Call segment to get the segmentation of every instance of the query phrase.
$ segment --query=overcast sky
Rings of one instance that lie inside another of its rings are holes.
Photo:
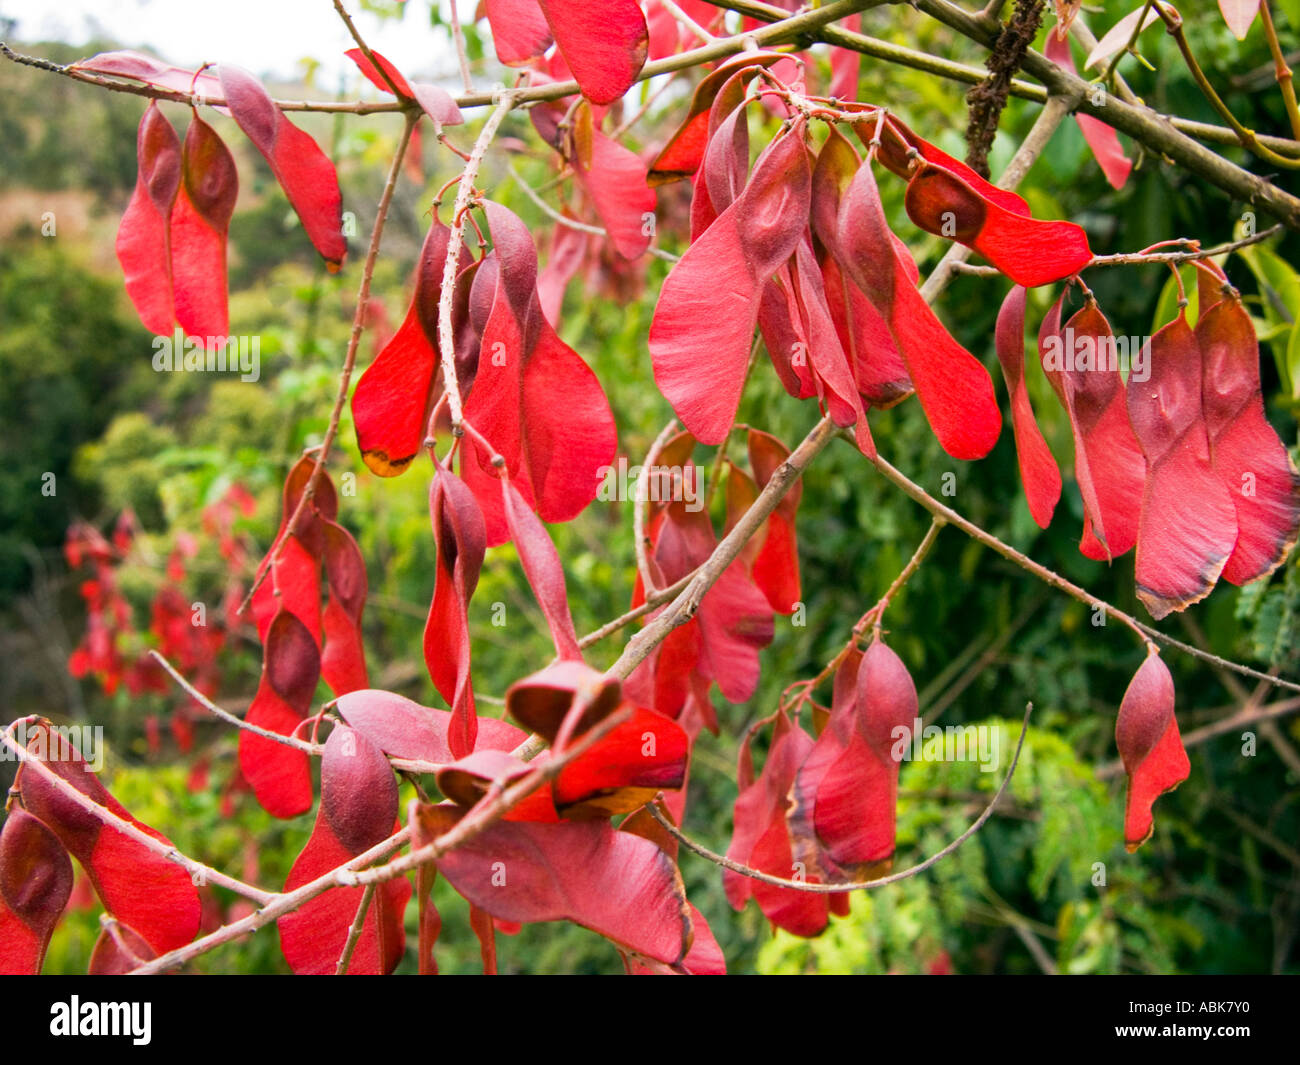
[[[261,75],[289,79],[301,75],[298,61],[309,56],[322,62],[321,86],[332,89],[342,69],[356,70],[341,53],[354,45],[329,0],[222,0],[217,4],[191,0],[0,0],[0,18],[17,18],[17,41],[57,40],[78,46],[95,37],[111,37],[129,47],[150,46],[157,54],[179,66],[192,67],[204,61],[228,61]],[[413,76],[454,73],[456,60],[443,34],[429,26],[427,1],[415,0],[405,18],[383,20],[360,9],[360,3],[350,0],[348,10],[368,44],[394,62],[403,72]],[[460,0],[460,11],[472,18],[473,0]]]

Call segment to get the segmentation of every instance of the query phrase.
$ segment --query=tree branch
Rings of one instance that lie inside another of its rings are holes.
[[[1144,643],[1155,642],[1176,648],[1191,656],[1278,687],[1300,692],[1300,684],[1280,678],[1201,650],[1151,627],[1095,596],[1020,552],[935,499],[881,457],[871,460],[883,476],[933,515],[941,517],[1021,568],[1033,574],[1045,583],[1106,614],[1130,628]]]
[[[452,313],[460,255],[463,245],[467,214],[475,194],[474,184],[484,156],[502,121],[515,104],[514,92],[502,92],[497,105],[485,123],[466,162],[458,184],[442,278],[438,314],[438,334],[444,389],[448,400],[452,431],[457,437],[463,433],[463,411],[455,358],[455,337],[452,320]]]
[[[1088,96],[1089,83],[1077,75],[1064,70],[1038,52],[1028,50],[1022,64],[1023,69],[1043,83],[1050,94],[1079,99],[1077,110],[1093,116],[1136,139],[1152,151],[1168,157],[1231,195],[1269,211],[1290,229],[1300,230],[1300,200],[1264,179],[1237,166],[1182,133],[1161,116],[1147,108],[1133,105],[1109,94],[1098,104]],[[948,0],[913,0],[918,9],[985,47],[991,46],[994,37],[988,26]]]
[[[755,501],[691,579],[686,587],[661,614],[631,639],[618,659],[608,670],[609,674],[623,680],[677,627],[693,618],[704,596],[780,502],[812,460],[827,446],[838,431],[829,417],[823,417],[775,472]]]

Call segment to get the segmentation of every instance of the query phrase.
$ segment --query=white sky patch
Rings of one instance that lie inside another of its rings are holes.
[[[342,74],[355,86],[360,74],[342,52],[355,45],[329,0],[222,0],[220,4],[175,0],[0,0],[0,17],[17,19],[16,41],[53,40],[75,45],[103,36],[120,41],[125,48],[147,47],[176,66],[191,68],[203,62],[230,62],[271,80],[296,80],[303,75],[302,59],[320,61],[316,84],[324,91],[333,92]],[[427,3],[412,0],[404,17],[382,19],[352,2],[345,5],[366,42],[393,62],[406,76],[426,80],[456,77],[456,59],[445,32],[429,26]],[[460,3],[461,16],[472,19],[472,3]]]

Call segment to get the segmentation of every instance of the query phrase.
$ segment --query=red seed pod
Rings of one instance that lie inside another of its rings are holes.
[[[394,774],[381,750],[363,734],[341,724],[333,730],[325,744],[321,765],[321,807],[335,836],[352,852],[359,854],[388,836],[397,816],[398,794]]]
[[[272,100],[260,81],[240,68],[222,64],[218,72],[227,105],[237,123],[265,158],[301,221],[309,238],[333,272],[339,269],[347,249],[342,232],[342,199],[334,166],[313,138],[290,122]]]
[[[691,922],[682,879],[673,859],[648,838],[616,830],[605,820],[548,824],[499,821],[438,859],[439,872],[472,904],[499,920],[528,923],[570,919],[651,960],[674,966],[684,958],[692,944]],[[444,804],[418,806],[410,823],[417,846],[453,828],[465,810]]]
[[[394,833],[399,798],[393,771],[380,749],[362,733],[340,724],[327,738],[321,764],[321,800],[311,837],[291,868],[284,890],[291,891],[370,849]],[[334,888],[278,920],[282,950],[292,970],[299,974],[334,973],[365,890],[359,887]],[[388,974],[396,967],[404,952],[403,912],[412,892],[409,880],[399,877],[380,884],[368,909],[347,970],[349,974]]]
[[[475,749],[477,721],[472,684],[467,606],[474,592],[485,553],[486,534],[483,518],[476,500],[464,482],[446,470],[439,470],[430,489],[430,511],[437,558],[435,586],[424,634],[424,653],[427,668],[437,690],[453,711],[449,743],[454,757],[463,757]]]
[[[920,294],[908,266],[909,258],[900,252],[886,219],[870,162],[860,167],[840,201],[836,238],[843,269],[883,318],[901,355],[929,423],[945,452],[958,459],[981,459],[994,447],[1001,429],[1001,418],[989,373],[975,357],[955,341]]]
[[[572,521],[596,497],[617,448],[615,421],[601,384],[589,366],[556,333],[541,313],[537,287],[537,250],[528,227],[507,208],[487,200],[484,205],[494,248],[477,272],[469,298],[471,319],[479,335],[480,356],[463,415],[476,431],[462,445],[459,471],[483,511],[489,547],[509,541],[509,534],[499,481],[503,471],[493,466],[493,450],[505,461],[504,471],[528,507],[549,523]]]
[[[733,424],[742,393],[748,359],[764,286],[785,266],[805,235],[811,192],[811,165],[799,128],[793,128],[773,140],[758,159],[742,193],[704,230],[670,271],[661,290],[648,336],[656,383],[686,428],[705,444],[721,443]]]
[[[116,253],[123,270],[126,290],[145,328],[158,335],[170,334],[174,323],[170,218],[181,180],[181,144],[172,126],[151,100],[140,122],[137,139],[138,171],[136,185],[118,231]]]
[[[1140,381],[1131,372],[1126,391],[1130,424],[1146,458],[1146,476],[1142,500],[1135,572],[1138,596],[1156,619],[1201,600],[1212,590],[1238,539],[1237,515],[1228,489],[1213,469],[1202,403],[1202,349],[1182,313],[1151,337],[1148,354],[1150,365],[1149,379]]]
[[[805,763],[813,746],[813,739],[781,710],[776,717],[771,744],[761,772],[755,779],[749,746],[752,732],[741,745],[739,776],[740,791],[733,811],[733,833],[726,857],[760,871],[787,879],[820,880],[815,870],[807,868],[795,851],[786,817],[787,798],[800,767]],[[830,897],[766,883],[726,870],[723,875],[726,897],[736,911],[743,910],[751,896],[771,923],[795,935],[810,937],[821,934],[829,921]]]
[[[803,850],[807,853],[809,828],[815,836],[817,863],[830,879],[870,879],[888,872],[895,847],[897,794],[901,752],[909,744],[919,715],[917,696],[912,679],[901,659],[878,639],[860,656],[852,689],[838,676],[831,718],[802,765],[791,789],[791,829],[804,840]],[[841,669],[842,674],[856,661],[852,654]]]
[[[227,289],[227,233],[239,189],[235,159],[213,129],[194,113],[182,149],[182,180],[170,218],[173,288],[176,319],[188,337],[225,338],[229,332]]]
[[[1030,400],[1025,375],[1025,350],[1024,337],[1026,289],[1015,285],[1008,294],[999,312],[995,331],[996,350],[1010,398],[1014,435],[1023,489],[1032,517],[1040,527],[1047,528],[1061,494],[1062,482],[1058,466],[1040,431]]]
[[[1115,350],[1110,325],[1095,303],[1090,301],[1061,328],[1060,317],[1064,294],[1045,316],[1039,331],[1039,353],[1044,372],[1066,411],[1073,432],[1075,447],[1075,475],[1086,512],[1079,551],[1093,560],[1112,560],[1133,548],[1137,539],[1147,461],[1130,424],[1124,382],[1116,365],[1098,365],[1098,353]]]
[[[16,783],[25,809],[45,825],[84,868],[107,913],[133,928],[159,954],[187,944],[199,930],[200,898],[186,870],[101,820],[28,765],[21,766]],[[48,724],[34,730],[27,749],[59,777],[95,803],[171,847],[170,840],[138,821],[111,795],[73,746]]]
[[[0,975],[34,975],[39,973],[50,937],[71,895],[73,884],[73,870],[67,854],[57,837],[44,824],[21,807],[15,806],[9,813],[0,832]]]
[[[1152,835],[1153,827],[1152,805],[1159,796],[1174,789],[1190,775],[1190,763],[1182,744],[1174,711],[1175,692],[1171,675],[1156,650],[1151,650],[1132,680],[1122,700],[1116,723],[1116,743],[1129,779],[1124,828],[1126,848],[1133,852]]]
[[[329,587],[329,599],[322,617],[324,647],[321,656],[321,671],[323,678],[336,695],[369,687],[361,628],[362,615],[367,593],[367,578],[364,558],[352,534],[333,521],[322,521],[324,536],[322,558]]]
[[[1202,400],[1214,471],[1225,487],[1234,505],[1239,529],[1237,540],[1221,574],[1225,580],[1240,586],[1274,571],[1287,556],[1300,536],[1300,478],[1283,443],[1266,418],[1259,376],[1259,349],[1252,322],[1238,295],[1232,293],[1212,305],[1203,302],[1194,335],[1203,355]],[[1207,298],[1209,286],[1203,286],[1202,295]]]

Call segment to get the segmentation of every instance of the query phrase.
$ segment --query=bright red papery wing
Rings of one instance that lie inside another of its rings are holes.
[[[1016,214],[979,195],[967,182],[945,168],[933,164],[920,167],[909,181],[905,201],[908,216],[921,228],[936,235],[945,236],[971,247],[1019,285],[1033,287],[1068,277],[1087,265],[1092,256],[1084,230],[1076,224],[1063,221],[1044,221]]]
[[[182,178],[170,218],[173,291],[176,319],[188,337],[202,338],[206,346],[211,346],[211,338],[225,338],[228,334],[226,248],[228,227],[237,196],[238,182],[234,159],[213,129],[195,115],[191,120],[182,148]]]
[[[141,120],[137,137],[138,171],[136,185],[118,231],[116,253],[123,270],[126,290],[145,328],[158,335],[170,334],[174,320],[170,234],[170,218],[181,178],[180,142],[172,126],[151,101]]]
[[[649,43],[649,36],[644,14],[636,0],[608,0],[595,7],[584,0],[537,0],[557,45],[585,96],[595,104],[608,104],[620,98],[636,80],[646,59]]]
[[[806,870],[796,866],[785,816],[788,795],[799,767],[807,758],[814,744],[808,734],[782,714],[777,719],[771,746],[761,775],[750,783],[741,778],[741,791],[734,808],[732,843],[727,852],[729,858],[775,876],[792,879]],[[722,874],[728,901],[739,911],[752,895],[767,919],[796,935],[811,936],[819,934],[829,921],[827,896],[766,884],[727,870]],[[741,756],[747,758],[747,742]]]
[[[21,807],[13,806],[0,830],[0,975],[35,975],[39,973],[51,935],[72,893],[73,871],[68,856],[56,835],[39,820]]]
[[[656,383],[688,430],[702,443],[719,444],[733,423],[739,403],[762,287],[794,252],[803,233],[809,203],[811,174],[807,153],[797,132],[787,132],[761,155],[744,191],[704,232],[671,271],[663,284],[648,337]]]
[[[653,186],[688,177],[696,172],[704,158],[711,131],[709,121],[710,112],[720,90],[736,72],[749,68],[746,80],[756,76],[760,70],[784,58],[782,53],[761,51],[744,53],[722,63],[703,78],[696,87],[687,117],[653,163],[647,180]]]
[[[430,489],[430,512],[437,554],[437,570],[434,593],[424,635],[424,658],[436,688],[452,709],[449,744],[453,757],[463,757],[475,749],[477,721],[472,685],[467,605],[475,589],[485,553],[485,530],[480,509],[467,485],[448,471],[440,469]]]
[[[1137,595],[1156,619],[1202,599],[1210,593],[1237,541],[1237,518],[1231,495],[1212,468],[1201,395],[1202,353],[1191,328],[1182,313],[1152,336],[1148,352],[1149,380],[1139,381],[1131,369],[1127,389],[1127,401],[1130,423],[1146,457],[1146,475],[1137,545],[1136,572]]]
[[[1223,578],[1234,584],[1244,584],[1273,571],[1289,553],[1300,534],[1300,479],[1281,440],[1267,420],[1260,387],[1258,345],[1251,321],[1239,298],[1231,296],[1207,308],[1203,303],[1195,334],[1203,355],[1202,399],[1214,470],[1234,503],[1239,531],[1236,544],[1222,571]]]
[[[1085,509],[1085,524],[1079,550],[1087,557],[1100,561],[1118,557],[1133,547],[1137,541],[1147,462],[1132,429],[1121,375],[1107,353],[1105,366],[1097,366],[1097,354],[1116,350],[1109,324],[1094,302],[1087,304],[1068,321],[1063,331],[1058,329],[1059,311],[1045,319],[1040,330],[1039,345],[1044,371],[1067,411],[1075,440],[1075,472]],[[1073,359],[1073,368],[1062,362],[1059,358]]]
[[[944,450],[956,459],[982,458],[994,447],[1002,421],[988,371],[951,337],[909,279],[886,222],[871,166],[860,167],[840,205],[837,242],[845,259],[841,264],[887,322],[930,424]]]
[[[166,64],[142,53],[131,50],[119,50],[99,54],[71,65],[71,69],[118,76],[141,81],[188,96],[192,93],[204,97],[217,98],[221,97],[221,86],[217,77],[210,73],[187,70]]]
[[[484,5],[498,59],[508,66],[520,66],[543,54],[552,42],[551,30],[536,0],[485,0]]]
[[[516,548],[527,579],[547,622],[557,654],[562,659],[582,659],[569,607],[566,583],[559,555],[544,527],[510,482],[502,479],[504,510],[511,539]]]
[[[439,359],[436,341],[436,319],[441,290],[441,278],[450,232],[447,226],[435,221],[426,237],[416,274],[416,285],[411,304],[402,325],[359,379],[352,398],[352,411],[358,446],[369,470],[381,476],[395,476],[405,471],[420,450],[427,435],[433,388]]]
[[[380,749],[364,735],[342,724],[333,730],[325,743],[321,763],[321,802],[311,837],[292,867],[284,889],[288,892],[339,866],[386,839],[394,831],[399,795],[392,769]],[[298,974],[331,974],[335,972],[365,889],[338,887],[317,896],[277,921],[282,949],[291,969]],[[350,974],[388,974],[396,967],[404,951],[403,911],[412,893],[409,881],[403,876],[378,885],[346,971]]]
[[[309,629],[295,616],[282,608],[271,624],[264,644],[263,667],[258,689],[244,719],[250,724],[281,735],[291,735],[307,714],[320,674],[319,648]],[[305,752],[248,731],[239,734],[239,767],[261,805],[272,815],[281,818],[295,817],[310,808],[313,794],[308,756]]]
[[[614,830],[607,821],[548,824],[499,822],[439,858],[439,870],[461,895],[496,918],[529,923],[567,919],[586,927],[639,954],[667,964],[679,962],[690,948],[688,911],[680,876],[673,861],[650,840]],[[460,815],[453,807],[422,807],[418,813],[424,833],[433,836],[452,828]]]
[[[1129,781],[1125,817],[1125,847],[1133,852],[1152,835],[1153,829],[1152,805],[1159,796],[1177,787],[1190,773],[1190,763],[1182,744],[1174,712],[1175,694],[1171,675],[1157,653],[1151,652],[1135,675],[1124,695],[1116,722],[1116,741]]]
[[[534,305],[538,335],[536,345],[524,368],[522,400],[529,474],[539,516],[549,524],[571,521],[597,497],[607,467],[613,462],[617,448],[617,434],[613,414],[598,378],[585,361],[556,334]]]
[[[704,444],[719,444],[731,427],[739,403],[758,307],[754,294],[757,280],[744,255],[739,229],[742,222],[735,204],[715,220],[672,269],[661,288],[649,335],[655,382],[682,422]]]
[[[1031,405],[1025,378],[1025,345],[1024,334],[1026,289],[1015,285],[1008,294],[1000,310],[996,325],[996,350],[1009,395],[1020,474],[1028,506],[1035,522],[1042,528],[1047,528],[1061,494],[1062,482],[1058,466],[1040,431]]]
[[[266,159],[299,218],[312,244],[334,270],[340,266],[348,248],[342,232],[342,198],[334,166],[313,138],[288,120],[256,78],[240,68],[222,64],[218,70],[226,101],[236,122]]]
[[[670,718],[647,708],[637,708],[632,718],[612,731],[561,772],[554,782],[553,791],[556,808],[567,816],[583,813],[607,816],[635,810],[654,798],[660,790],[676,790],[684,785],[691,741],[682,727]]]
[[[324,644],[321,659],[321,674],[335,695],[369,687],[361,628],[362,615],[367,592],[367,579],[364,559],[358,546],[349,532],[336,523],[323,520],[324,537],[323,560],[329,587],[329,600],[322,617]]]
[[[358,690],[338,698],[336,707],[348,724],[371,739],[382,750],[391,756],[441,764],[455,761],[448,742],[452,716],[448,711],[424,706],[397,694],[380,690]],[[479,720],[475,748],[475,752],[487,749],[511,751],[527,738],[527,733],[507,722],[490,717]]]
[[[1013,191],[1003,189],[989,182],[963,162],[949,155],[916,134],[892,115],[885,119],[884,135],[877,157],[884,166],[900,177],[910,178],[913,164],[907,149],[914,149],[924,161],[949,171],[970,187],[981,198],[997,205],[1011,214],[1028,217],[1031,211],[1025,200]],[[865,146],[870,144],[876,127],[875,118],[867,118],[854,123],[854,129]]]
[[[160,954],[190,943],[199,929],[200,899],[188,873],[181,867],[103,822],[68,798],[36,772],[23,767],[16,782],[25,809],[47,827],[83,867],[107,912],[136,930]],[[170,847],[169,839],[133,817],[107,790],[96,775],[63,737],[43,726],[45,766],[90,799]],[[34,737],[29,749],[42,742],[41,737]]]

